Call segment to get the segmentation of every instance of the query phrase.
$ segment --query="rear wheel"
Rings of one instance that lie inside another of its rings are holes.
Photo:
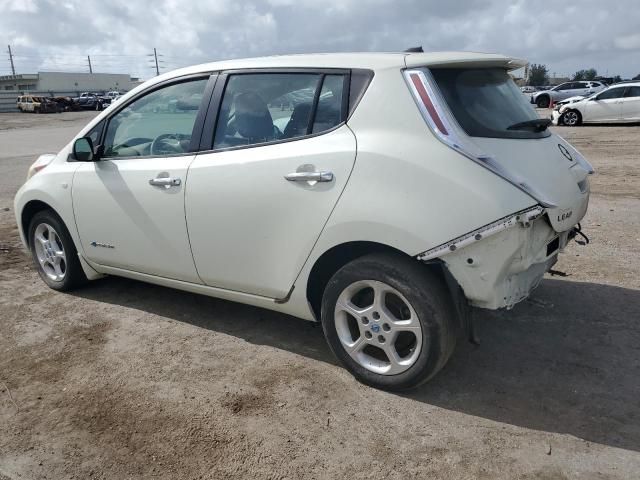
[[[41,278],[50,288],[61,291],[71,290],[84,284],[87,280],[79,260],[77,251],[69,233],[61,219],[52,210],[45,210],[36,213],[30,223],[28,232],[29,244],[35,266]]]
[[[579,126],[582,122],[581,113],[576,110],[569,110],[562,114],[561,123],[568,126]]]
[[[321,317],[324,333],[333,352],[359,381],[377,388],[389,390],[402,390],[418,386],[433,377],[446,363],[454,349],[456,340],[455,313],[449,294],[441,279],[414,260],[393,254],[372,254],[352,261],[337,272],[328,283],[323,296]]]
[[[550,104],[550,97],[547,95],[540,95],[536,100],[536,104],[538,108],[548,108]]]

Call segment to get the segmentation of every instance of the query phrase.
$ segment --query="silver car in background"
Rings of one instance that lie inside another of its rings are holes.
[[[566,82],[556,86],[549,90],[537,92],[531,95],[531,103],[535,104],[538,108],[548,108],[552,103],[572,97],[577,96],[588,96],[605,89],[606,85],[598,81],[573,81]]]

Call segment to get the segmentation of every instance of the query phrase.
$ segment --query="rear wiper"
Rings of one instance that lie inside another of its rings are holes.
[[[536,132],[541,132],[547,129],[548,126],[552,124],[552,120],[548,119],[540,119],[535,119],[516,123],[508,127],[507,126],[507,130],[523,130],[532,129]]]
[[[544,132],[547,128],[547,127],[553,123],[550,119],[546,118],[537,118],[533,120],[528,120],[525,122],[521,122],[515,123],[507,128],[507,130],[526,130],[533,129],[534,132]]]

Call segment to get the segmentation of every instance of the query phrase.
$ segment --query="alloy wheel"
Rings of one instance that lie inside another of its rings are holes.
[[[370,280],[364,280],[353,283],[343,290],[336,303],[334,314],[335,327],[343,348],[359,365],[372,372],[383,375],[396,375],[409,369],[417,360],[423,345],[423,338],[422,326],[415,310],[402,294],[392,287],[382,282]]]
[[[566,125],[571,126],[575,126],[578,122],[578,114],[574,111],[569,111],[564,114],[564,118],[563,120],[565,124]]]
[[[67,261],[64,247],[59,235],[52,226],[46,223],[40,223],[36,228],[34,232],[34,243],[35,251],[38,262],[46,276],[53,281],[60,282],[65,278],[67,267]]]

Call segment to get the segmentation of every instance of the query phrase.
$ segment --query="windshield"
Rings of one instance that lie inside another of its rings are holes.
[[[542,138],[551,135],[546,128],[547,122],[543,122],[510,77],[506,70],[499,68],[443,68],[430,70],[451,111],[462,128],[469,136],[476,137],[507,138]]]

